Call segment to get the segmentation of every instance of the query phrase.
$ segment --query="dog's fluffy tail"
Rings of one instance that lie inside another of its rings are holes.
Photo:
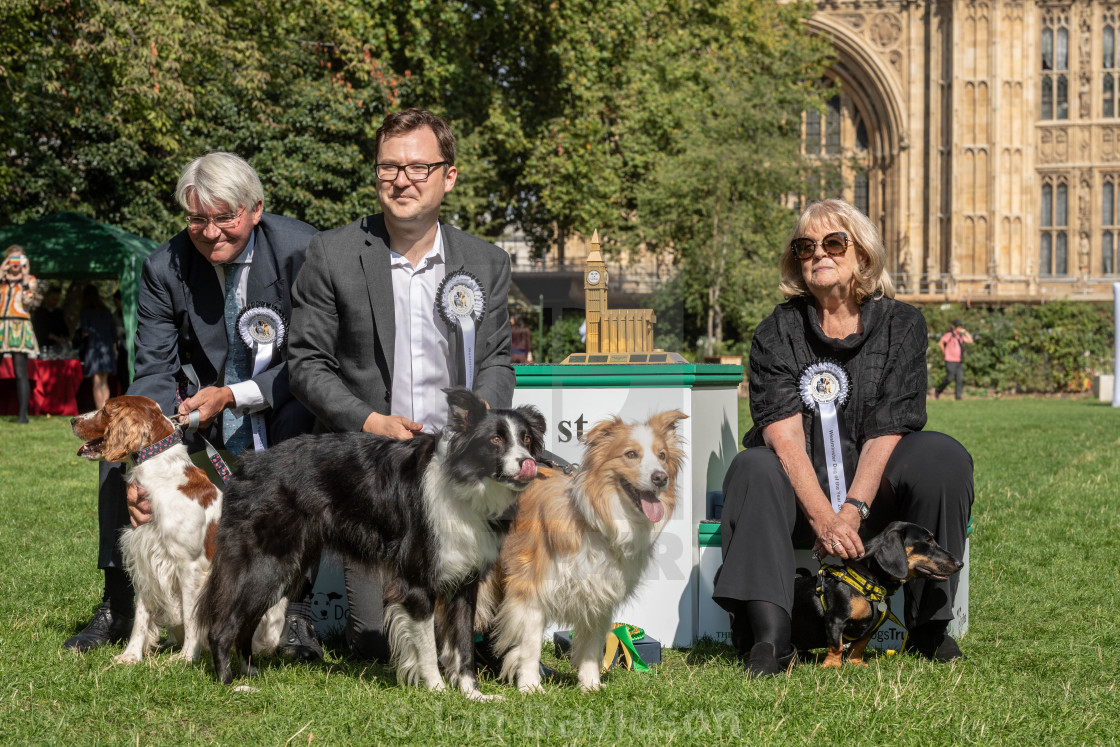
[[[475,615],[474,629],[478,632],[485,633],[490,632],[493,627],[499,607],[504,597],[506,578],[500,562],[493,565],[483,578],[479,585]]]

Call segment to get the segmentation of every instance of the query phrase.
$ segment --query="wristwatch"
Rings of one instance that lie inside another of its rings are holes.
[[[866,503],[855,499],[849,498],[845,500],[845,504],[851,504],[856,508],[862,521],[867,519],[870,514],[870,508]]]

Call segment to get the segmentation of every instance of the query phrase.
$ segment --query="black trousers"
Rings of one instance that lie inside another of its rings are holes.
[[[936,393],[939,395],[945,390],[951,381],[955,384],[955,399],[962,399],[964,382],[963,371],[963,362],[959,362],[945,361],[946,372],[944,380],[939,385],[936,389]]]
[[[737,602],[759,600],[771,602],[792,612],[795,573],[794,546],[812,544],[814,537],[807,519],[799,508],[791,483],[773,450],[761,447],[741,451],[731,464],[724,481],[724,503],[721,525],[723,563],[714,585],[713,599],[725,609],[735,608]],[[967,528],[974,496],[972,458],[959,442],[945,434],[927,431],[905,434],[890,457],[868,518],[861,528],[861,539],[871,539],[893,520],[911,521],[932,531],[938,543],[959,558],[963,557]],[[959,576],[953,575],[945,583],[916,579],[905,584],[905,622],[909,628],[933,621],[950,621]]]

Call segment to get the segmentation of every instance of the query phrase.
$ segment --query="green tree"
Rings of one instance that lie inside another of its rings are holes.
[[[691,74],[678,77],[680,89],[686,92],[692,115],[682,121],[669,149],[658,158],[637,191],[639,218],[647,244],[672,248],[687,314],[703,319],[704,349],[709,355],[722,347],[725,328],[735,329],[744,340],[780,297],[776,289],[779,244],[795,218],[793,211],[782,206],[802,190],[808,178],[820,179],[819,170],[800,155],[800,111],[822,105],[822,91],[817,82],[828,58],[824,42],[805,35],[800,26],[808,8],[803,5],[730,1],[708,9],[729,32],[726,39],[704,38],[691,50]]]

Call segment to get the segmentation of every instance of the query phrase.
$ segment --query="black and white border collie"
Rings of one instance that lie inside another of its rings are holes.
[[[216,675],[225,684],[231,683],[230,650],[236,646],[243,674],[253,674],[249,659],[253,631],[261,616],[302,581],[304,571],[327,546],[382,573],[392,659],[400,681],[443,690],[436,645],[451,684],[472,700],[489,699],[480,692],[475,674],[472,630],[479,580],[497,559],[505,529],[501,519],[536,476],[546,424],[536,407],[494,410],[466,389],[448,389],[449,425],[437,434],[420,434],[403,441],[361,433],[339,433],[297,437],[242,459],[227,487],[211,574],[197,609],[207,630]]]

